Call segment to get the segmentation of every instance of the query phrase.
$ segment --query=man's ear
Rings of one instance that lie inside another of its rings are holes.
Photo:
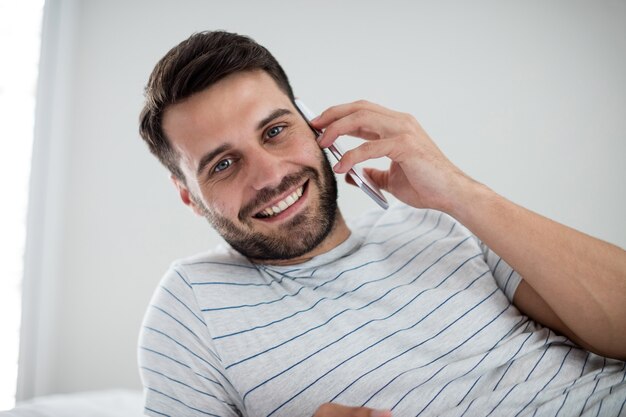
[[[173,175],[171,175],[171,179],[174,185],[178,191],[182,202],[193,210],[193,212],[199,216],[204,217],[203,212],[201,209],[191,197],[191,193],[187,187],[180,179]]]

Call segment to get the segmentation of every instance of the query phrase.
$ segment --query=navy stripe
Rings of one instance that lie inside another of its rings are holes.
[[[286,271],[282,271],[276,270],[267,265],[257,265],[257,267],[269,273],[270,272],[296,280],[296,279],[309,278],[314,275],[318,268],[314,269],[308,276],[304,277],[294,277],[290,274],[296,273],[304,268],[296,268]],[[401,236],[407,233],[411,233],[420,227],[425,220],[427,216],[428,212],[426,212],[421,221],[416,225],[392,236],[386,239],[378,241],[367,242],[359,247],[362,248],[372,245],[380,245],[384,244]]]
[[[607,357],[603,358],[603,363],[602,370],[598,373],[594,379],[596,380],[596,383],[591,393],[587,398],[584,404],[582,409],[581,414],[584,413],[585,409],[590,398],[592,397],[596,390],[599,383],[599,377],[603,372],[605,368],[606,364],[606,358]]]
[[[169,415],[162,413],[150,408],[146,407],[144,407],[144,411],[146,411],[146,410],[151,412],[157,414],[168,417],[170,417]],[[147,416],[147,413],[143,413],[146,414]]]
[[[507,367],[502,375],[494,387],[492,391],[495,392],[499,384],[506,374],[514,362],[511,362]],[[544,341],[543,345],[544,347],[547,343],[549,339],[551,331],[548,328],[548,331],[545,342]],[[517,351],[516,354],[513,356],[517,355]],[[533,334],[532,332],[531,335]]]
[[[240,360],[225,367],[225,369],[229,369],[244,362],[282,346],[292,341],[326,325],[337,317],[346,312],[352,309],[345,309],[331,317],[325,322],[311,328],[295,336],[265,350]],[[453,251],[468,238],[466,238],[424,270],[416,277],[414,279],[411,283],[418,279],[424,273],[438,262],[444,257]],[[393,290],[393,288],[376,300],[374,300],[359,308],[360,309],[364,308],[374,303],[383,298]],[[362,284],[353,291],[357,290],[368,283],[383,280],[396,273],[394,272],[387,276],[374,281]],[[388,317],[390,317],[408,305],[411,302],[409,302]],[[455,272],[456,270],[437,285],[439,286]],[[427,290],[424,290],[413,299],[416,298]],[[354,331],[365,325],[361,325],[356,329]],[[344,337],[353,332],[351,332],[343,336]],[[402,269],[406,264],[399,268]],[[410,284],[402,284],[406,286]]]
[[[208,396],[217,400],[218,401],[231,407],[235,407],[235,405],[227,402],[210,393],[203,391],[197,389],[183,382],[176,379],[170,377],[162,373],[147,367],[141,366],[140,369],[143,369],[161,376],[173,382],[177,383],[190,389],[201,394]],[[220,384],[219,387],[223,388]]]
[[[520,346],[518,349],[507,362],[509,362],[508,366],[507,367],[494,387],[492,391],[495,391],[502,380],[514,362],[513,358],[514,359],[523,347],[528,340],[533,334],[532,332],[531,332]],[[530,324],[530,321],[527,323]]]
[[[191,369],[192,368],[188,365],[171,357],[167,355],[152,349],[142,346],[139,348],[161,356],[166,358],[172,361],[189,369]],[[200,377],[204,379],[221,387],[222,386],[219,382],[201,374],[195,371],[194,372],[195,374]]]
[[[472,338],[479,332],[483,329],[481,328],[475,333],[463,342],[451,350],[444,354],[436,358],[430,362],[419,366],[408,369],[400,373],[390,380],[378,390],[371,395],[361,406],[364,406],[383,390],[391,384],[396,380],[406,374],[422,368],[429,365],[433,363],[439,359],[447,355],[460,347]],[[433,375],[427,380],[412,389],[405,394],[394,406],[394,409],[400,401],[414,389],[415,389],[427,382],[437,374]],[[483,328],[490,324],[496,318],[500,316],[503,312],[509,308],[508,306],[490,322],[486,324]],[[462,315],[459,319],[465,316],[471,309]],[[369,372],[379,368],[380,365]],[[442,369],[449,365],[450,364],[446,364]],[[478,305],[479,305],[483,302],[481,301]],[[406,353],[407,352],[403,352],[402,355]],[[436,337],[436,335],[432,337]],[[496,344],[500,342],[498,341]],[[386,364],[387,362],[383,363]]]
[[[394,276],[398,272],[412,262],[412,261],[424,251],[421,251],[396,270],[385,276],[369,281],[364,282],[352,290],[345,292],[335,297],[323,297],[316,301],[313,305],[306,309],[297,311],[287,316],[262,325],[258,325],[251,328],[242,330],[235,332],[213,337],[214,341],[220,339],[237,335],[267,327],[281,322],[294,317],[298,315],[312,310],[324,300],[335,301],[349,294],[354,293],[359,290],[370,284],[382,281]],[[439,261],[438,259],[415,278],[409,284],[401,284],[392,288],[380,297],[357,309],[347,309],[330,318],[328,321],[310,330],[323,326],[339,315],[347,311],[356,311],[368,306],[381,299],[394,290],[403,286],[411,285],[425,272]],[[477,255],[464,261],[462,265],[480,255]],[[312,289],[312,291],[326,284],[327,282]],[[307,333],[306,332],[294,337],[294,339]],[[443,256],[448,254],[456,248],[455,247]]]
[[[403,265],[397,270],[384,277],[375,279],[371,281],[366,281],[355,288],[336,297],[323,297],[317,301],[310,307],[304,310],[300,310],[285,317],[268,323],[228,334],[214,337],[214,339],[218,339],[233,336],[267,327],[293,317],[299,314],[313,310],[317,305],[326,300],[335,301],[345,296],[356,292],[369,284],[381,281],[391,277],[406,266],[408,263]],[[400,288],[410,286],[416,282],[427,270],[439,262],[440,258],[423,271],[410,282],[398,285],[390,289],[379,297],[358,308],[352,308],[344,309],[327,320],[327,321],[307,330],[300,334],[295,336],[291,339],[284,342],[281,345],[304,335],[311,331],[324,326],[334,319],[347,312],[354,311],[358,311],[370,306],[384,298],[392,292]],[[480,255],[479,254],[467,259],[434,288],[436,288],[465,264]],[[225,367],[227,369],[239,363],[235,363]],[[444,256],[455,250],[456,246],[447,253]],[[256,356],[266,352],[260,352],[252,357]],[[280,345],[270,348],[270,350],[280,346]]]
[[[196,315],[194,311],[192,310],[181,300],[166,287],[162,286],[160,287],[168,293],[183,306],[194,316],[205,326],[206,326],[204,319],[197,315]]]
[[[619,417],[621,414],[623,409],[625,404],[626,404],[626,399],[622,404],[618,413],[617,414]]]
[[[190,369],[190,366],[171,357],[165,354],[149,348],[142,346],[139,348],[150,352],[164,357],[168,359],[185,367]]]
[[[187,286],[191,289],[192,287],[190,283],[188,282],[187,281],[183,276],[178,270],[174,269],[174,271]]]
[[[215,417],[221,417],[221,416],[207,412],[204,411],[190,406],[182,401],[176,398],[150,387],[145,387],[149,390],[155,392],[168,398],[181,404],[190,409],[201,413],[207,415]]]
[[[510,308],[510,305],[503,309],[500,313],[474,333],[460,344],[455,347],[444,354],[434,359],[430,362],[402,373],[405,373],[425,367],[433,363],[456,350],[475,337],[479,333],[491,324],[507,310]],[[401,397],[391,409],[395,409],[398,405],[405,398],[413,391],[418,388],[422,385],[427,381],[422,382],[422,383],[408,391],[403,397]],[[417,414],[419,415],[425,409],[423,409]],[[392,381],[385,385],[388,386]],[[397,377],[392,380],[393,382]]]
[[[560,372],[567,358],[571,352],[573,348],[571,346],[569,349],[562,360],[561,364],[556,372],[552,377],[540,390],[536,392],[532,399],[514,416],[516,417],[526,409],[536,398],[556,377]]]
[[[205,347],[206,347],[207,351],[218,360],[221,360],[219,356],[202,341],[202,339],[198,336],[192,330],[171,314],[160,307],[159,307],[155,305],[151,305],[151,307],[161,312],[172,319],[184,328],[190,333]]]
[[[182,264],[184,266],[207,265],[217,265],[230,267],[234,267],[246,269],[257,269],[253,264],[238,264],[225,262],[213,261],[199,261],[197,262],[190,262]],[[245,259],[243,256],[241,260]],[[190,284],[195,285],[194,282]]]
[[[284,277],[291,278],[295,280],[300,279],[309,279],[316,273],[319,268],[314,268],[308,275],[302,276],[297,276],[295,277],[291,274],[297,273],[303,269],[302,267],[295,268],[285,271],[281,271],[273,269],[268,265],[260,264],[256,264],[257,269],[260,269],[270,274],[272,273],[280,275]],[[303,268],[306,269],[308,268]]]
[[[485,272],[476,278],[463,289],[458,291],[449,297],[438,306],[419,320],[419,321],[408,327],[397,330],[365,348],[343,361],[326,373],[328,373],[369,349],[379,344],[389,338],[399,333],[412,329],[424,320],[458,294],[466,290],[479,279],[487,273]],[[422,294],[430,290],[424,290],[414,297],[407,303],[394,312],[387,316],[382,318],[371,320],[358,327],[347,334],[325,346],[307,357],[271,378],[272,379],[280,375],[314,355],[343,339],[358,330],[375,321],[383,321],[391,317],[396,314],[418,298]],[[467,312],[438,333],[425,341],[411,348],[382,364],[379,367],[396,358],[401,356],[415,348],[437,336],[447,329],[466,314]],[[377,367],[358,378],[340,392],[329,401],[334,401],[340,394],[366,375],[378,368]],[[482,301],[468,311],[468,312],[482,303]],[[258,387],[251,389],[246,395]],[[438,286],[442,284],[446,280],[443,280]],[[264,381],[261,385],[269,381]]]
[[[503,289],[501,290],[506,293],[507,289],[512,276],[514,275],[515,271],[512,269],[507,279]]]
[[[511,366],[512,362],[521,350],[525,344],[531,337],[533,333],[531,331],[528,335],[517,350],[506,362],[509,362],[507,369]],[[476,384],[483,376],[482,374],[470,388],[461,400],[457,403],[457,407],[462,403],[472,390]],[[521,333],[523,334],[527,330],[532,321],[528,320],[524,329]],[[503,378],[501,376],[500,380]],[[494,390],[495,392],[495,387]]]
[[[386,239],[377,241],[364,243],[361,248],[372,245],[381,245],[399,237],[407,233],[413,232],[421,226],[425,221],[429,211],[426,211],[420,222],[416,225],[406,229],[399,233],[397,233],[390,237]],[[282,271],[274,269],[268,265],[256,265],[265,271],[270,271],[277,274],[285,276],[289,276],[295,280],[304,277],[291,277],[290,275],[297,272],[302,270],[304,268],[297,268],[291,269],[287,271]],[[316,268],[305,278],[310,278],[317,272],[318,268]],[[397,224],[403,224],[406,221],[402,221]]]
[[[396,270],[383,277],[364,282],[355,288],[338,296],[330,298],[328,297],[322,297],[310,307],[306,309],[297,311],[287,316],[265,324],[223,335],[212,337],[216,340],[237,335],[262,328],[268,327],[272,325],[291,318],[299,314],[313,310],[318,305],[324,300],[336,301],[348,294],[352,294],[370,284],[382,281],[392,277],[415,259],[420,253]],[[351,308],[343,310],[331,317],[325,322],[311,328],[279,344],[234,363],[226,366],[226,369],[253,358],[283,345],[327,324],[335,318],[348,311],[358,311],[378,301],[396,289],[405,286],[410,285],[418,279],[427,271],[436,264],[444,257],[452,252],[468,238],[461,242],[430,265],[425,269],[410,282],[393,287],[380,297],[371,301],[367,304],[356,309]],[[462,263],[464,264],[479,255],[476,255]]]
[[[492,271],[493,275],[496,276],[496,271],[502,260],[502,258],[498,258],[498,260]]]
[[[494,407],[486,417],[487,417],[493,413],[496,408],[500,406],[500,405],[513,390],[518,387],[521,383],[520,384],[516,384],[508,390],[508,391],[500,400]],[[527,376],[524,382],[527,382],[530,377],[530,376],[534,371],[545,355],[549,349],[547,347],[543,352],[541,356]]]
[[[470,311],[474,309],[484,301],[483,300],[466,312],[435,335],[419,344],[412,347],[382,363],[369,371],[363,374],[357,378],[333,397],[330,401],[334,401],[337,397],[347,390],[353,385],[366,376],[390,362],[400,357],[423,344],[436,337],[463,317]],[[407,328],[399,330],[387,336],[385,339],[392,336],[401,331],[408,330],[419,324],[455,296],[466,290],[488,272],[486,271],[480,275],[470,283],[463,289],[458,291],[449,297],[414,324]],[[410,302],[411,302],[428,290],[424,290],[413,298]],[[494,291],[486,298],[489,298],[496,291]],[[372,345],[363,350],[369,349]],[[380,341],[375,343],[377,344],[381,342]]]
[[[471,401],[463,412],[461,416],[461,417],[465,416],[465,415],[470,408],[473,404],[479,397],[476,397]]]
[[[270,378],[266,380],[249,390],[243,397],[244,401],[249,394],[261,386],[299,365],[325,349],[337,343],[343,339],[373,322],[386,320],[396,314],[414,301],[422,294],[429,290],[424,290],[411,299],[410,301],[392,313],[385,317],[377,319],[373,319],[359,326],[340,338],[328,344]],[[486,274],[485,272],[472,281],[466,288],[458,291],[443,302],[437,307],[414,324],[406,328],[397,330],[346,359],[333,368],[329,372],[340,366],[374,346],[399,333],[413,328],[424,320],[435,311],[448,302],[451,298],[464,291],[480,278]],[[440,285],[446,280],[444,280],[438,285]]]
[[[604,398],[603,398],[600,402],[597,413],[596,412],[596,417],[598,417],[600,413],[600,409],[601,410]]]
[[[470,369],[463,374],[448,382],[442,387],[439,391],[422,409],[418,414],[418,415],[422,413],[448,386],[454,382],[458,381],[462,378],[466,376],[472,371],[478,367],[494,350],[500,342],[506,338],[517,326],[519,324],[524,321],[523,316],[513,327],[492,346],[488,349],[487,353],[483,355],[479,362],[478,362]],[[446,368],[450,364],[446,364],[442,369]]]
[[[576,383],[578,379],[579,378],[583,376],[585,366],[586,366],[588,359],[590,355],[590,352],[587,352],[587,354],[581,370],[581,372],[578,378],[574,380],[573,381],[569,386],[564,389],[563,394],[565,394],[565,397],[555,416],[556,417],[557,417],[566,402],[569,395],[569,389]]]
[[[202,308],[201,312],[219,311],[236,309],[251,308],[260,306],[265,305],[269,305],[278,302],[283,301],[284,299],[297,296],[303,289],[307,288],[307,286],[303,285],[295,292],[290,294],[289,293],[284,295],[279,298],[268,301],[264,301],[253,304],[245,304],[230,306],[210,308]],[[284,278],[296,280],[292,277],[283,276],[280,280],[274,281],[280,283]],[[222,338],[230,335],[223,335],[215,338]],[[238,334],[237,332],[233,334]],[[315,290],[316,288],[312,289]]]
[[[411,326],[411,327],[399,330],[389,335],[365,349],[343,361],[323,374],[296,394],[272,411],[268,416],[273,414],[296,397],[316,383],[328,374],[353,358],[370,348],[380,343],[386,339],[396,334],[414,327],[420,322],[418,322]],[[491,294],[477,304],[443,329],[438,333],[392,359],[386,362],[388,362],[400,356],[438,336],[455,323],[481,304],[487,299],[497,292],[494,290]],[[432,363],[455,350],[457,349],[455,348],[445,354],[440,356],[429,363]],[[505,310],[509,308],[508,305]],[[422,366],[429,365],[427,364]]]
[[[343,274],[362,268],[369,265],[379,263],[384,261],[409,244],[434,231],[437,229],[441,216],[440,216],[436,225],[431,229],[420,235],[414,237],[393,250],[383,258],[371,261],[365,263],[342,271],[333,278],[314,287],[310,290],[315,291],[320,288],[339,279]],[[454,223],[449,232],[444,236],[431,242],[410,259],[407,263],[395,272],[400,270],[428,248],[437,242],[449,236],[453,230],[455,225]],[[207,309],[202,309],[202,311],[210,311],[230,309],[235,309],[245,307],[254,307],[255,305],[242,305],[238,306],[231,306],[219,308]],[[268,286],[277,283],[281,283],[285,279],[293,279],[288,276],[283,276],[279,279],[276,279],[266,284],[254,284],[260,286]],[[282,298],[264,302],[257,304],[257,305],[274,303],[283,299]],[[217,338],[226,337],[231,335],[224,335],[216,337]],[[298,292],[289,296],[295,296],[304,286],[302,286]],[[389,274],[387,277],[391,276],[393,274]],[[369,282],[377,282],[375,280]]]
[[[226,380],[229,381],[227,377],[218,369],[211,363],[199,355],[194,352],[190,349],[173,338],[165,333],[157,329],[151,328],[153,327],[144,326],[144,328],[155,332],[169,339],[187,351],[200,360],[208,365],[212,368],[221,376]]]

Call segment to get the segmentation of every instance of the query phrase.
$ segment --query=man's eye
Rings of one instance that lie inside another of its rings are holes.
[[[232,160],[230,159],[223,159],[225,160],[221,160],[216,166],[215,165],[214,172],[219,172],[224,170],[230,167],[232,163]]]
[[[284,126],[276,126],[271,128],[267,131],[267,135],[269,138],[273,138],[280,134],[284,128]]]

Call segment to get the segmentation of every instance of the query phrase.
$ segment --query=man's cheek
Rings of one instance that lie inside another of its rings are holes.
[[[238,211],[227,202],[223,201],[213,201],[211,205],[209,206],[209,210],[215,214],[221,217],[232,218],[237,216]]]

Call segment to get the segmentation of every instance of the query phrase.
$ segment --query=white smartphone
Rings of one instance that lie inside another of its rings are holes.
[[[376,186],[366,173],[359,167],[356,164],[348,173],[357,186],[360,188],[380,206],[384,209],[386,209],[390,206],[378,186]],[[309,121],[315,117],[315,114],[299,99],[295,99],[295,103],[312,130],[316,133],[319,138],[322,132],[321,132],[310,125]],[[340,160],[344,152],[339,144],[339,137],[328,149],[337,161]]]

